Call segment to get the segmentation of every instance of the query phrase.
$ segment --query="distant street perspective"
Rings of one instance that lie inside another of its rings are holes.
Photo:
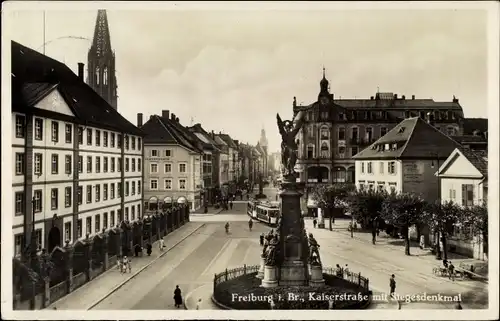
[[[2,244],[2,251],[12,254],[12,312],[32,310],[226,310],[489,310],[490,286],[489,239],[498,240],[498,235],[491,235],[488,202],[488,122],[486,104],[487,55],[476,48],[487,48],[483,15],[464,15],[456,10],[424,15],[409,10],[396,19],[394,13],[379,11],[373,19],[353,11],[319,19],[308,12],[238,13],[227,17],[207,11],[178,10],[136,13],[99,9],[94,12],[33,10],[33,17],[21,10],[11,15],[17,30],[37,19],[44,23],[31,32],[17,32],[11,41],[11,112],[12,184],[11,209],[13,246]],[[316,48],[326,29],[329,39]],[[395,30],[408,36],[386,36]],[[468,20],[467,33],[460,22]],[[410,33],[401,20],[413,26]]]

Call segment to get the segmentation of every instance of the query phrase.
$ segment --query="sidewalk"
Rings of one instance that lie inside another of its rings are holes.
[[[103,300],[141,272],[165,254],[203,226],[203,223],[188,222],[183,226],[164,237],[166,249],[160,252],[156,241],[153,246],[153,252],[151,256],[135,257],[131,257],[132,273],[121,273],[116,266],[111,268],[100,275],[93,280],[87,283],[50,305],[45,309],[51,309],[56,308],[59,310],[89,310]]]
[[[207,284],[203,285],[190,292],[185,296],[184,303],[184,308],[187,310],[196,310],[197,306],[198,306],[198,310],[221,310],[212,300],[213,286],[212,282]],[[198,304],[198,300],[202,300]]]

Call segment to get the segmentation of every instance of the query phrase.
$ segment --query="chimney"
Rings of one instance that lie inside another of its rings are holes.
[[[168,120],[169,116],[169,110],[162,110],[162,116],[163,118],[167,118]]]
[[[142,127],[143,123],[143,113],[138,113],[137,116],[137,127]]]
[[[84,81],[84,63],[79,62],[78,65],[78,78],[83,81]]]
[[[402,100],[405,100],[405,95],[402,95]]]
[[[370,100],[374,100],[374,96],[372,96],[371,95]]]
[[[415,100],[415,95],[412,95],[412,100]]]
[[[175,119],[176,122],[179,122],[179,118],[177,116]]]
[[[394,94],[394,99],[398,99],[398,95],[396,94]]]
[[[214,131],[212,129],[211,134],[213,140],[215,137]]]
[[[170,118],[171,120],[175,120],[175,114],[173,113],[169,116],[172,116]]]

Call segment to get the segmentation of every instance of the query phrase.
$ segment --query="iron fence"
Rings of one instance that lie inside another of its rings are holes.
[[[229,280],[231,280],[240,276],[252,273],[258,272],[260,267],[259,265],[254,265],[250,266],[244,265],[245,266],[231,269],[227,269],[223,272],[216,274],[215,274],[213,283],[214,291],[218,285]]]

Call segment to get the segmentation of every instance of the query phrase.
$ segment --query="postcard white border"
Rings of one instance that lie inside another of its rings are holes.
[[[453,1],[433,2],[173,2],[151,2],[147,1],[129,2],[21,2],[11,1],[2,3],[2,99],[1,130],[3,143],[1,147],[2,173],[2,248],[1,255],[3,264],[1,266],[2,276],[1,299],[2,316],[6,319],[34,320],[109,319],[112,315],[113,319],[133,320],[146,318],[150,320],[165,319],[249,319],[298,319],[303,320],[362,319],[419,320],[434,319],[451,320],[498,319],[498,250],[499,241],[498,170],[499,148],[498,144],[499,132],[499,30],[499,4],[495,2],[457,2]],[[11,173],[12,169],[11,144],[10,81],[10,33],[7,14],[15,10],[38,10],[43,8],[49,10],[95,10],[100,9],[119,10],[191,10],[195,9],[212,10],[358,10],[398,10],[410,9],[414,10],[463,9],[478,9],[488,11],[488,107],[489,129],[489,212],[493,214],[489,218],[489,309],[485,310],[384,310],[328,311],[288,311],[284,310],[274,311],[211,311],[207,310],[201,311],[173,310],[147,311],[122,310],[118,311],[64,311],[60,310],[12,311],[12,304],[12,237],[12,218],[8,213],[12,211]]]

